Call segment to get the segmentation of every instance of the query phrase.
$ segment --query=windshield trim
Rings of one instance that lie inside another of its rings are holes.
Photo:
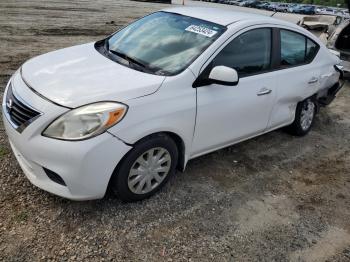
[[[94,46],[97,51],[104,56],[109,59],[121,65],[144,73],[160,76],[175,76],[180,74],[187,69],[211,46],[227,31],[227,26],[222,25],[217,23],[202,19],[190,16],[168,11],[158,11],[149,14],[138,19],[122,27],[118,30],[107,37],[94,43]],[[113,54],[109,51],[108,43],[109,39],[122,30],[131,24],[136,22],[142,19],[156,13],[167,13],[177,15],[194,19],[208,23],[210,23],[221,28],[222,28],[222,32],[220,36],[209,45],[203,50],[198,55],[191,59],[187,66],[173,73],[168,72],[164,71],[161,73],[157,72],[153,72],[150,70],[145,70],[141,67],[131,65],[129,62],[125,63],[125,59]]]

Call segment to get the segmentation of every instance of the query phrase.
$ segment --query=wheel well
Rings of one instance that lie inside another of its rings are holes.
[[[185,145],[181,137],[175,133],[171,132],[157,132],[159,133],[155,133],[145,136],[133,144],[141,143],[140,142],[153,136],[160,136],[165,135],[171,138],[175,143],[177,147],[178,151],[178,163],[176,169],[177,169],[182,172],[184,171],[185,167]],[[110,185],[113,178],[117,173],[121,163],[125,158],[126,154],[119,162],[115,168],[111,176],[105,193],[110,192]]]
[[[317,98],[318,94],[317,93],[313,95],[310,97],[309,97],[314,103],[316,107],[316,113],[319,113],[320,109],[320,105]]]
[[[171,138],[175,143],[177,147],[178,151],[178,160],[177,169],[181,171],[184,171],[185,167],[185,145],[183,140],[180,136],[175,133],[166,131],[162,132],[160,132],[151,134],[144,137],[139,140],[135,143],[133,144],[136,144],[140,142],[153,136],[158,136],[165,135]]]
[[[313,101],[316,107],[316,113],[318,113],[320,108],[320,106],[318,102],[318,98],[317,100],[318,94],[316,93],[298,102],[297,105],[300,103],[303,103],[305,100],[310,99]]]
[[[173,139],[177,146],[178,152],[178,160],[177,169],[181,171],[184,171],[185,167],[185,145],[181,137],[174,133],[170,132],[162,132],[165,134],[169,136]]]

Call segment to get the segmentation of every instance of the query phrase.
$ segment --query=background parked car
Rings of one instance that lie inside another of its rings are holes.
[[[267,6],[267,10],[272,11],[276,11],[278,6],[278,4],[276,3],[271,3]]]
[[[295,4],[291,5],[288,9],[288,12],[293,13],[300,13],[300,9],[301,10],[303,6],[299,4]]]
[[[289,5],[285,3],[280,3],[282,4],[278,4],[276,8],[276,11],[281,12],[287,12],[289,7]]]
[[[255,8],[260,9],[266,9],[269,4],[268,2],[259,2],[261,3],[257,4]]]
[[[312,15],[316,14],[316,10],[315,6],[311,6],[308,5],[304,6],[301,8],[299,13],[303,14]]]
[[[348,78],[349,77],[350,71],[350,20],[346,20],[344,19],[338,26],[334,27],[329,27],[328,32],[327,30],[328,38],[327,47],[338,52],[339,52],[340,59],[343,61],[341,63],[344,67],[344,71],[348,72],[347,73]]]
[[[317,13],[322,14],[329,15],[333,15],[335,14],[335,10],[334,9],[329,7],[324,7],[326,8],[317,8],[316,11]]]
[[[260,1],[255,0],[251,0],[245,3],[247,4],[245,6],[247,7],[256,8],[258,4],[259,6],[260,2]]]
[[[232,5],[236,5],[237,6],[244,0],[231,0],[230,3]]]
[[[244,6],[244,7],[251,1],[249,1],[243,0],[245,1],[241,1],[238,5],[240,6]]]

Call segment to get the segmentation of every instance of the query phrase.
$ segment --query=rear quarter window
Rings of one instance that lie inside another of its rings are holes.
[[[281,47],[281,56],[280,63],[281,67],[286,68],[301,65],[307,64],[312,62],[319,50],[319,45],[304,35],[293,31],[281,29],[280,31]]]

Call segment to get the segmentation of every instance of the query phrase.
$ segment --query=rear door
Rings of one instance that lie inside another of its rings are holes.
[[[294,119],[297,103],[313,95],[319,90],[321,69],[319,64],[312,62],[316,55],[319,49],[319,45],[312,40],[300,33],[286,29],[279,29],[280,42],[280,55],[278,73],[276,76],[277,85],[276,86],[276,91],[277,95],[276,102],[272,111],[269,127],[271,129],[291,123]]]

